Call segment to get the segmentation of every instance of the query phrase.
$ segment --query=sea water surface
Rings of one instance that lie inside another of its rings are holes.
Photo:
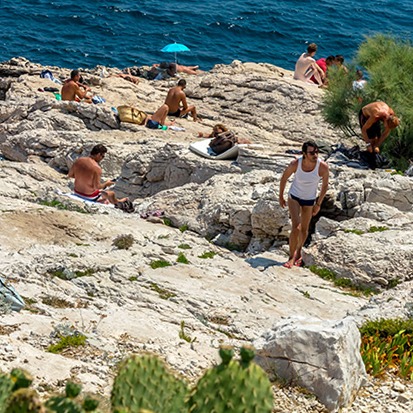
[[[178,54],[178,61],[183,64],[198,64],[201,69],[208,70],[218,63],[229,63],[235,60],[271,63],[292,70],[297,57],[305,50],[308,43],[315,42],[320,47],[316,57],[325,57],[331,54],[343,54],[347,61],[351,60],[364,37],[379,32],[393,34],[401,38],[412,40],[413,0],[357,0],[353,1],[337,0],[247,0],[243,1],[225,0],[190,1],[186,0],[122,0],[118,1],[98,0],[63,0],[59,1],[33,0],[0,0],[0,62],[16,56],[23,56],[34,62],[71,68],[93,67],[99,64],[119,68],[136,65],[146,65],[174,58],[173,54],[161,52],[162,47],[173,42],[183,43],[192,51]]]

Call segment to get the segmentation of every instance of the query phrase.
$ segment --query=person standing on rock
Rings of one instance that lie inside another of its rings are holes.
[[[194,105],[188,106],[186,99],[186,95],[184,91],[186,87],[186,79],[180,79],[177,85],[169,90],[166,98],[165,103],[169,108],[168,116],[181,117],[185,116],[186,114],[190,113],[192,117],[194,122],[199,120],[197,116],[196,108]]]
[[[102,170],[99,164],[104,158],[107,152],[107,148],[103,144],[98,144],[92,148],[90,155],[91,156],[78,158],[71,167],[67,177],[75,178],[74,187],[74,193],[82,199],[97,202],[116,204],[120,202],[130,201],[126,198],[120,199],[116,199],[114,191],[104,190],[108,187],[114,184],[114,182],[110,180],[101,183]]]
[[[289,177],[295,173],[294,179],[290,188],[288,198],[288,206],[292,224],[291,233],[289,239],[289,259],[283,266],[287,268],[303,265],[301,253],[302,248],[307,238],[310,221],[312,217],[318,214],[322,203],[328,188],[329,172],[329,168],[326,162],[322,161],[318,158],[319,150],[317,145],[314,141],[310,140],[303,143],[302,150],[303,155],[297,159],[293,160],[284,172],[281,178],[279,192],[279,203],[282,208],[285,208],[287,204],[284,198],[284,190]],[[318,184],[322,179],[322,187],[319,196],[317,197]]]
[[[364,106],[359,113],[359,121],[363,139],[367,144],[367,150],[372,153],[380,153],[379,147],[389,135],[392,129],[395,129],[400,123],[400,122],[394,111],[386,103],[379,101]],[[380,122],[381,120],[384,126],[384,130],[382,134]]]

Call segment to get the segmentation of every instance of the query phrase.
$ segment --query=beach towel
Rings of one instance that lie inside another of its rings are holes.
[[[81,201],[85,203],[90,205],[94,205],[100,207],[105,207],[114,208],[114,205],[112,204],[106,204],[98,202],[86,200],[82,198],[74,193],[68,192],[70,193],[64,193],[59,190],[55,190],[56,194],[70,198],[77,201]]]
[[[106,98],[105,100],[104,98],[97,95],[96,95],[92,97],[92,102],[95,104],[104,103],[106,102]]]
[[[211,139],[207,139],[203,140],[199,140],[190,144],[189,149],[193,152],[197,154],[206,158],[218,160],[222,160],[233,159],[237,158],[238,154],[238,149],[239,145],[235,145],[224,152],[220,154],[215,153],[210,146]]]

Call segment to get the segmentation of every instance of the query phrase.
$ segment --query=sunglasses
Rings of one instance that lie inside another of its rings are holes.
[[[306,153],[310,155],[316,155],[320,152],[318,150],[314,150],[312,151],[307,151]]]

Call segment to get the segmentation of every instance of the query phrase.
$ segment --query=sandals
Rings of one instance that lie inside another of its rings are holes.
[[[294,266],[301,267],[305,266],[304,265],[302,258],[301,256],[299,259],[298,259],[294,262]]]
[[[283,266],[285,268],[289,268],[290,270],[293,266],[294,265],[289,262],[291,261],[288,261],[284,263]]]

